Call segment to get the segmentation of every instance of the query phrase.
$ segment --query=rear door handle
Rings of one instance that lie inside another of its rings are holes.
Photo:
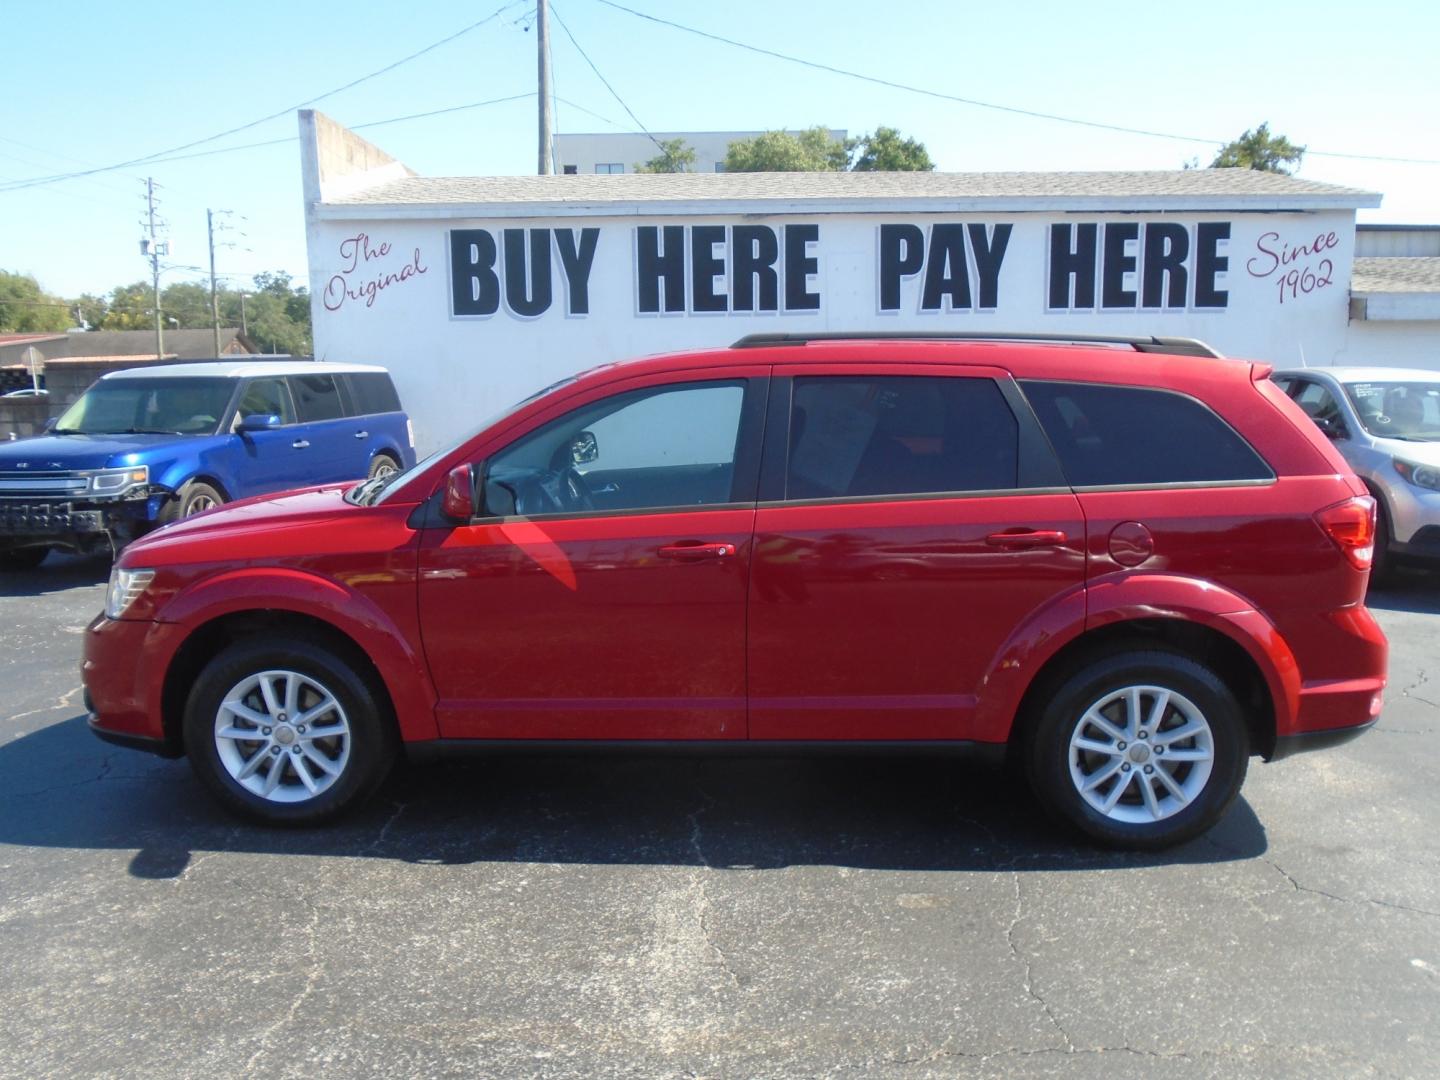
[[[696,561],[715,558],[723,558],[733,556],[736,551],[735,545],[728,543],[678,543],[658,548],[658,555],[663,558],[685,561]]]
[[[292,447],[298,449],[308,448],[311,443],[307,440],[302,439],[292,442]]]
[[[1006,548],[1028,548],[1064,545],[1067,540],[1066,532],[1059,530],[1040,530],[1021,529],[994,533],[986,536],[986,543],[991,546]]]
[[[359,431],[354,434],[354,438],[358,440],[360,439],[364,439],[369,437],[369,431]]]

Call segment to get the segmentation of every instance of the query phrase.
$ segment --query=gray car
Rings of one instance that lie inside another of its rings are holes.
[[[1366,367],[1339,367],[1278,372],[1271,377],[1297,402],[1331,440],[1379,503],[1373,576],[1381,577],[1394,560],[1424,560],[1440,566],[1440,371]]]

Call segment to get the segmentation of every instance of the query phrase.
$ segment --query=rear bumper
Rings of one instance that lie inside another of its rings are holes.
[[[1300,753],[1326,749],[1346,743],[1369,731],[1376,723],[1375,718],[1354,726],[1294,734],[1277,738],[1274,750],[1267,760],[1276,761]]]

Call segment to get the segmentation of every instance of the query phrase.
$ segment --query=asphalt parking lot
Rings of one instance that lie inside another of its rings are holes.
[[[1414,576],[1371,602],[1393,645],[1388,705],[1375,731],[1343,748],[1253,767],[1241,800],[1212,834],[1162,856],[1115,855],[1078,846],[1056,833],[1004,776],[964,762],[881,759],[499,758],[400,771],[372,805],[337,827],[296,833],[237,825],[208,800],[186,765],[104,745],[85,731],[76,669],[83,627],[102,605],[107,563],[54,557],[38,571],[0,578],[0,651],[5,693],[0,745],[0,1076],[716,1076],[1435,1076],[1440,1070],[1440,575]]]

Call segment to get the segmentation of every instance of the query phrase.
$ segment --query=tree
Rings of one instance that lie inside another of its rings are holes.
[[[103,319],[100,323],[92,323],[91,329],[115,330],[148,329],[154,326],[152,285],[145,281],[138,281],[128,285],[119,286],[111,291],[109,303]]]
[[[696,151],[680,138],[664,140],[658,143],[661,153],[643,163],[634,165],[633,170],[638,173],[677,173],[690,171],[696,160]]]
[[[1247,130],[1237,139],[1223,146],[1211,163],[1210,168],[1244,168],[1290,175],[1292,168],[1298,168],[1307,147],[1292,144],[1285,136],[1271,134],[1266,121],[1253,130]]]
[[[75,324],[67,302],[44,292],[34,277],[0,270],[0,332],[27,333],[62,332]]]
[[[903,138],[898,130],[892,127],[880,126],[874,132],[851,140],[848,148],[852,156],[851,171],[932,171],[935,167],[923,143],[911,138]]]
[[[846,143],[832,138],[824,127],[816,126],[795,135],[785,131],[768,131],[754,138],[732,142],[727,149],[725,167],[727,172],[791,172],[838,171],[846,169],[849,163],[849,149]]]

